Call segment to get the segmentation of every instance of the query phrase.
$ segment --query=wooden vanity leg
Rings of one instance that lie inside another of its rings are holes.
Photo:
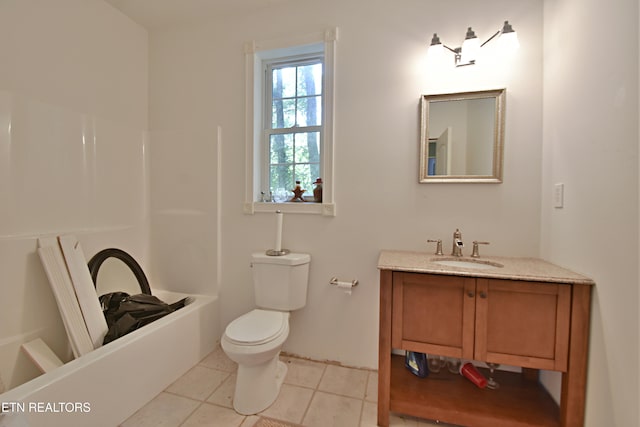
[[[379,341],[379,358],[378,381],[378,412],[377,425],[385,427],[389,426],[390,396],[391,360],[391,342],[392,312],[392,271],[388,270],[380,270],[380,290]]]
[[[568,367],[567,372],[563,374],[562,381],[561,410],[561,427],[580,427],[584,425],[585,417],[586,386],[590,321],[590,310],[592,286],[587,285],[573,284],[571,319],[571,325]]]

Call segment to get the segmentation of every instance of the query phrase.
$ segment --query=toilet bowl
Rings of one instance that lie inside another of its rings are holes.
[[[278,360],[279,353],[289,334],[289,312],[303,308],[306,304],[310,259],[310,255],[301,253],[286,253],[282,255],[274,256],[261,252],[252,253],[251,262],[255,300],[257,308],[237,318],[228,325],[221,339],[222,348],[229,358],[238,364],[238,369],[233,404],[234,409],[239,413],[245,415],[257,414],[267,408],[276,400],[287,370],[286,365]]]
[[[227,327],[221,341],[221,346],[229,358],[238,364],[236,384],[233,402],[234,409],[240,414],[249,415],[258,413],[269,407],[276,399],[287,371],[286,365],[279,360],[280,351],[289,334],[289,313],[271,310],[254,309],[231,322]]]

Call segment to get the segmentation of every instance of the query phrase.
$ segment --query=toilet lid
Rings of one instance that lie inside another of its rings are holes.
[[[256,309],[239,317],[230,323],[225,330],[225,335],[231,340],[239,343],[255,345],[264,343],[270,341],[279,335],[286,328],[287,320],[283,312],[273,311]]]

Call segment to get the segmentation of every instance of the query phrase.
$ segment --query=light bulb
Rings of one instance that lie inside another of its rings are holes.
[[[471,27],[468,27],[465,39],[462,45],[461,49],[461,60],[462,66],[476,61],[477,59],[480,48],[480,42]]]
[[[444,57],[444,51],[445,49],[443,44],[441,43],[439,38],[435,32],[434,34],[431,43],[427,51],[427,60],[431,63],[437,63],[441,62]]]
[[[513,53],[518,50],[519,46],[519,41],[517,36],[517,32],[513,30],[512,26],[506,20],[505,22],[498,41],[500,46],[500,52],[507,55]]]

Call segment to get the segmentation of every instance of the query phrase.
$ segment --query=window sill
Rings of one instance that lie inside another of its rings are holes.
[[[285,213],[308,214],[313,214],[327,216],[335,216],[335,204],[333,203],[296,202],[274,203],[264,202],[251,202],[245,203],[244,210],[244,214],[251,214],[265,212],[275,212],[279,210]]]

